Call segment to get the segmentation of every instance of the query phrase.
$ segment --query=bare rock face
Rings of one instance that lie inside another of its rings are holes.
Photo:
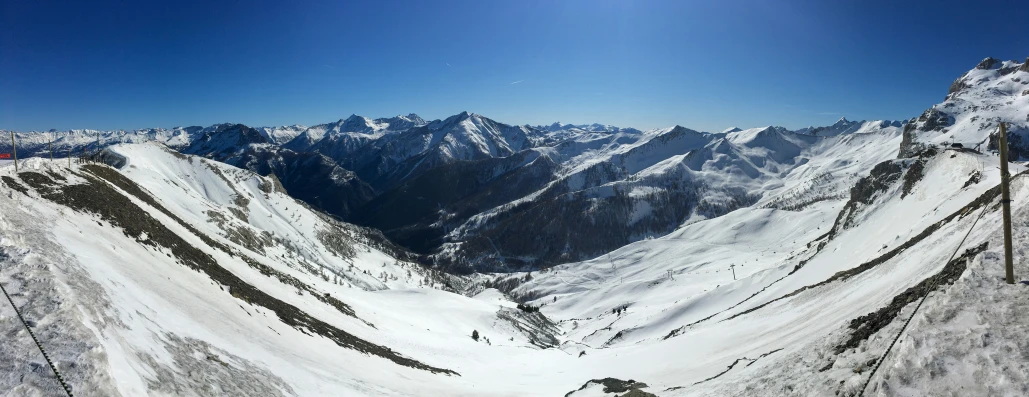
[[[1019,71],[1028,72],[1029,72],[1029,57],[1026,58],[1026,59],[1018,69]]]
[[[984,70],[991,69],[1002,62],[992,57],[987,57],[978,64],[974,69]]]
[[[941,130],[945,127],[949,126],[952,122],[950,116],[943,112],[942,112],[935,108],[929,108],[918,118],[918,121],[922,122],[922,129],[928,131],[932,130],[937,131]]]
[[[915,136],[920,131],[942,131],[947,127],[953,124],[953,118],[946,113],[941,111],[935,107],[926,110],[919,117],[912,119],[909,123],[904,126],[900,147],[899,158],[914,157],[924,150],[924,144],[919,143],[915,140]]]
[[[946,99],[950,98],[952,94],[958,93],[963,90],[969,87],[965,80],[965,75],[955,80],[950,87]]]

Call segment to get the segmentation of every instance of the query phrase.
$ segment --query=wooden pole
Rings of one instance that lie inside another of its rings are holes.
[[[1008,152],[1006,127],[1004,123],[1000,123],[999,149],[1000,155],[1002,205],[1004,236],[1005,266],[1006,278],[1007,284],[1014,284],[1012,249],[1011,224],[1009,182],[1008,161],[1007,152]]]
[[[52,147],[53,139],[53,134],[52,134],[49,140],[49,146],[50,156],[51,164],[53,161],[53,145]]]
[[[16,147],[15,136],[13,131],[11,131],[11,139],[12,149],[14,160],[15,168],[15,172],[18,173],[18,163]]]

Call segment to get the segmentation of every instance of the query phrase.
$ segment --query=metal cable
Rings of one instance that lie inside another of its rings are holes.
[[[878,359],[876,364],[860,391],[859,396],[864,396],[864,393],[874,377],[874,375],[885,360],[886,357],[900,338],[905,330],[911,322],[913,318],[928,297],[930,292],[934,291],[942,277],[935,279],[931,288],[928,288],[911,314],[881,357]],[[955,249],[950,257],[944,265],[950,263],[959,251],[979,220],[982,218],[986,211],[990,206],[985,203],[983,209],[974,221],[965,235]]]
[[[13,301],[11,297],[0,282],[0,289],[11,304],[20,320],[28,332],[30,336],[42,354],[47,363],[50,367],[61,385],[69,397],[74,397],[71,389],[53,363],[32,330],[29,326],[20,312],[20,311]]]

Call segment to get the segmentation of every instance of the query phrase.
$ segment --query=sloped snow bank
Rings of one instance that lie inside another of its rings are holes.
[[[1013,241],[1016,284],[1010,285],[1004,281],[1003,237],[998,227],[989,237],[990,250],[977,257],[953,286],[930,296],[921,312],[917,314],[895,349],[884,363],[866,393],[875,396],[923,396],[927,395],[998,396],[1029,396],[1029,316],[1029,285],[1017,281],[1029,280],[1029,209],[1023,208],[1013,215]]]

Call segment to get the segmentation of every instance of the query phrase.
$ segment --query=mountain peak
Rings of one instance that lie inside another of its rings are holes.
[[[374,122],[385,127],[390,130],[404,130],[424,125],[428,123],[415,113],[411,113],[405,116],[401,114],[391,118],[382,118],[374,120]]]
[[[428,124],[429,130],[437,130],[458,124],[466,120],[470,120],[474,123],[476,119],[483,118],[480,115],[466,111],[462,111],[462,112],[442,120],[436,120]]]
[[[842,117],[836,121],[832,126],[833,127],[838,127],[836,128],[845,127],[855,122],[848,120],[844,117]]]
[[[470,119],[474,121],[481,119],[488,119],[488,118],[480,114],[472,112],[467,111],[463,111],[457,115],[457,120],[460,121]]]
[[[371,120],[365,117],[354,114],[345,119],[341,124],[341,127],[345,128],[348,130],[361,130],[369,128],[373,126]]]
[[[695,130],[681,126],[682,125],[676,125],[666,130],[659,130],[661,135],[670,136],[683,136],[688,135],[699,136],[706,135],[706,133],[699,132]]]
[[[980,62],[975,68],[981,70],[991,69],[1002,62],[992,57],[987,57]]]
[[[342,120],[346,123],[359,123],[364,122],[367,120],[365,117],[356,115],[357,114],[351,114],[349,117],[344,120]]]

